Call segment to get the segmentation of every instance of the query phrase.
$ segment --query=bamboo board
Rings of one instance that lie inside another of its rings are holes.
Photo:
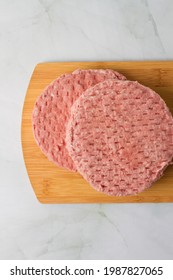
[[[119,71],[131,80],[137,80],[145,85],[150,87],[159,93],[165,101],[173,114],[173,61],[155,61],[150,62],[67,62],[41,63],[36,66],[32,75],[26,95],[23,109],[22,122],[22,134],[21,132],[23,153],[27,171],[32,186],[38,200],[43,203],[115,203],[144,202],[173,202],[173,166],[169,166],[166,170],[164,176],[149,189],[136,196],[122,197],[111,197],[98,192],[93,189],[79,174],[70,172],[63,169],[58,168],[45,157],[35,143],[33,136],[31,122],[31,115],[36,98],[49,83],[63,73],[69,73],[78,68],[86,69],[105,68],[113,69]]]

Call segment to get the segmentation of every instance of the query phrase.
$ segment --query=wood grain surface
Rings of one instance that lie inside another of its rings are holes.
[[[113,197],[105,195],[94,190],[79,174],[70,172],[64,169],[58,168],[44,156],[36,144],[33,137],[31,122],[31,115],[36,98],[49,83],[63,73],[69,73],[78,68],[84,69],[107,68],[113,69],[119,71],[131,80],[136,80],[158,92],[165,101],[173,115],[173,61],[153,61],[151,62],[65,62],[41,63],[36,66],[32,75],[26,95],[23,109],[22,120],[22,133],[21,133],[23,153],[28,174],[32,186],[38,200],[43,203],[106,203],[151,202],[173,202],[173,166],[169,166],[166,170],[163,177],[152,186],[152,187],[138,195],[125,197]]]

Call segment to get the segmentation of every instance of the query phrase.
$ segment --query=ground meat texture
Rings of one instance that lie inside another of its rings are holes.
[[[88,74],[90,75],[91,73],[95,75],[96,80],[100,81],[100,75],[105,75],[105,73],[108,78],[115,78],[119,80],[126,80],[126,78],[120,73],[116,71],[109,69],[103,70],[105,69],[101,69],[97,70],[99,69],[86,70],[78,69],[74,71],[73,74],[83,74],[88,75]],[[88,78],[90,79],[89,75]]]
[[[159,95],[152,90],[136,82],[108,80],[97,85],[90,89],[86,90],[73,105],[70,119],[67,128],[66,142],[69,153],[82,176],[97,190],[109,195],[117,196],[134,195],[139,193],[150,187],[152,183],[159,179],[165,169],[171,162],[173,155],[173,118],[166,105]]]
[[[72,160],[67,151],[65,142],[66,128],[66,124],[68,120],[70,115],[71,107],[74,102],[81,94],[84,91],[88,88],[98,83],[110,78],[125,80],[126,78],[122,75],[115,71],[111,70],[82,70],[78,69],[74,74],[63,75],[48,85],[41,95],[37,99],[33,110],[32,117],[33,131],[36,142],[44,154],[52,161],[58,166],[67,168],[71,170],[76,170],[75,166]]]

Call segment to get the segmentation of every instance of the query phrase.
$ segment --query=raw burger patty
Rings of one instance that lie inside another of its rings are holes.
[[[73,170],[76,170],[75,166],[66,149],[65,139],[66,129],[66,124],[69,118],[70,114],[71,107],[75,100],[80,96],[83,91],[92,86],[107,79],[112,78],[124,80],[126,79],[124,76],[117,72],[112,70],[81,70],[79,69],[74,72],[74,74],[64,75],[58,78],[49,85],[38,98],[35,104],[32,116],[33,129],[34,135],[36,142],[46,156],[57,165],[63,167]]]
[[[128,81],[123,81],[107,80],[89,89],[83,94],[79,98],[74,104],[72,108],[71,115],[67,128],[66,142],[69,153],[73,160],[77,169],[90,184],[97,190],[109,195],[120,196],[130,195],[139,193],[148,187],[161,176],[164,170],[171,162],[173,155],[173,118],[166,105],[159,95],[150,89],[136,82]]]

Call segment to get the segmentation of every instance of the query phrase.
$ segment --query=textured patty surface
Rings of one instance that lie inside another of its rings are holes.
[[[110,195],[120,196],[137,194],[149,187],[155,181],[161,176],[164,170],[171,162],[173,155],[173,118],[165,103],[157,93],[137,82],[125,81],[107,80],[85,91],[73,105],[72,110],[71,117],[67,127],[67,133],[66,140],[68,151],[81,175],[97,190]]]
[[[43,153],[47,156],[49,160],[53,161],[56,165],[67,168],[71,170],[76,170],[75,166],[73,162],[66,149],[65,139],[66,129],[66,124],[69,118],[70,114],[71,107],[75,100],[80,96],[83,91],[92,86],[107,79],[112,78],[124,80],[126,79],[124,76],[117,72],[112,70],[83,70],[77,69],[73,74],[63,75],[51,83],[43,92],[38,98],[35,104],[33,111],[32,117],[33,131],[35,139],[38,145],[41,149]]]

